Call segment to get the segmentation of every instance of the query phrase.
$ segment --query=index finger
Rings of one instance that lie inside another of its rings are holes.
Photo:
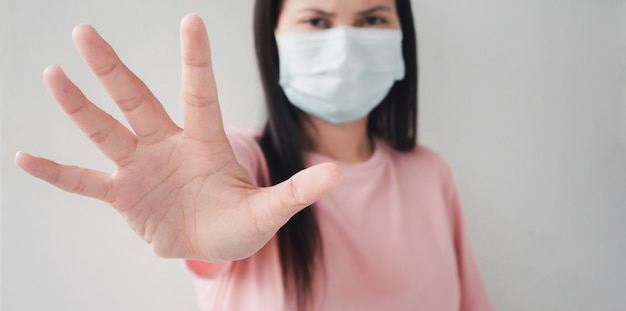
[[[199,141],[208,142],[221,142],[226,139],[218,101],[217,90],[212,66],[210,46],[204,23],[199,16],[191,14],[185,17],[181,23],[182,82],[182,92],[184,103],[184,132],[186,136]]]

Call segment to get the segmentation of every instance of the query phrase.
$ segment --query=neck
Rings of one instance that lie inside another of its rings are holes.
[[[304,131],[312,144],[311,148],[316,152],[331,158],[344,162],[353,163],[365,161],[370,158],[373,153],[373,144],[367,132],[367,118],[363,118],[349,123],[339,124],[333,124],[317,118],[309,116],[307,121],[303,122]]]

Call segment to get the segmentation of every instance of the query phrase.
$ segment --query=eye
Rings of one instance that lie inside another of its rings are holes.
[[[315,28],[329,28],[330,26],[330,22],[329,24],[328,20],[321,18],[313,18],[306,20],[306,23]]]
[[[368,27],[375,26],[373,27],[380,26],[388,23],[387,22],[384,18],[383,18],[376,16],[371,16],[363,18],[358,24],[357,22],[357,26],[362,27]]]

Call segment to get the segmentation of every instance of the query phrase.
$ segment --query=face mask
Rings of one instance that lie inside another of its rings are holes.
[[[385,97],[395,82],[404,78],[404,63],[402,53],[402,34],[401,30],[355,28],[349,27],[335,27],[328,30],[280,34],[275,34],[279,51],[280,85],[291,103],[306,113],[335,124],[350,122],[367,116]]]

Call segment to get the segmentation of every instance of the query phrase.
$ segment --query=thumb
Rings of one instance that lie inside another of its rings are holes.
[[[341,170],[336,164],[328,163],[323,163],[308,168],[297,173],[287,180],[277,185],[265,189],[268,203],[267,209],[263,209],[258,216],[259,218],[259,224],[265,224],[268,231],[275,232],[287,222],[291,217],[304,208],[312,204],[316,201],[324,194],[331,190],[341,180]]]

